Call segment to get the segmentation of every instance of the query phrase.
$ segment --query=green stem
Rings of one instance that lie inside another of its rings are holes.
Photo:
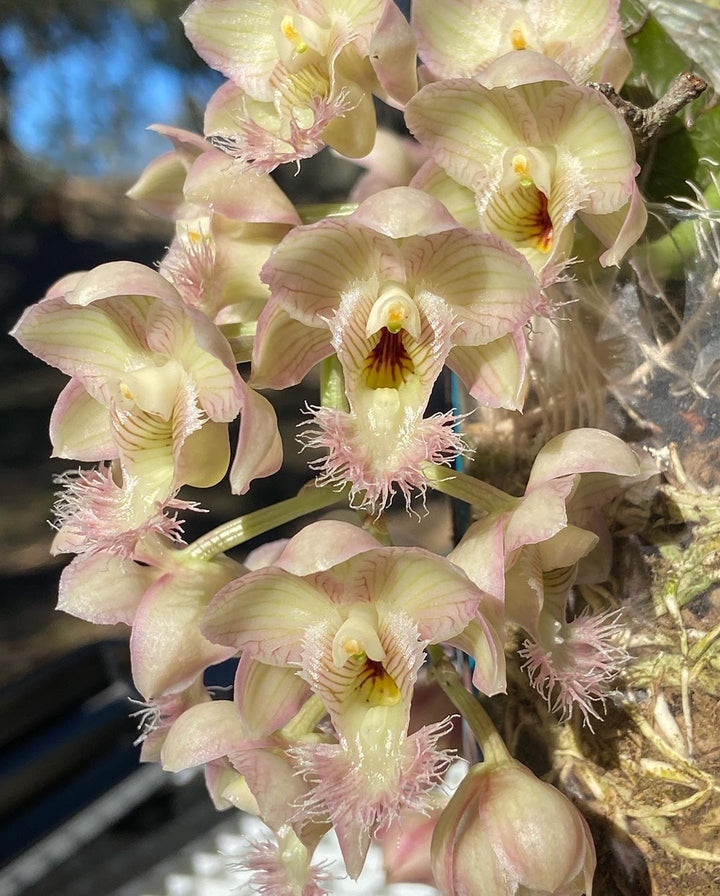
[[[493,513],[512,510],[520,500],[474,477],[459,471],[451,470],[443,465],[428,463],[423,464],[422,469],[429,485],[433,488],[449,496],[463,501],[479,508],[488,513]]]
[[[315,223],[326,218],[343,216],[347,216],[356,210],[359,205],[356,203],[319,203],[315,204],[303,204],[295,207],[304,225],[307,224]]]
[[[329,408],[333,408],[347,412],[349,408],[345,392],[344,372],[336,355],[332,355],[322,362],[321,377],[321,406]]]
[[[439,645],[432,645],[426,648],[431,661],[430,674],[467,722],[482,751],[484,762],[489,765],[497,765],[513,761],[503,741],[491,720],[476,698],[465,688],[455,668]]]
[[[314,694],[303,705],[297,713],[280,731],[281,736],[289,741],[297,740],[304,735],[311,733],[326,714],[327,710],[322,699],[318,694]]]
[[[345,491],[338,491],[328,486],[316,487],[312,482],[303,487],[296,496],[242,516],[221,525],[202,536],[182,551],[188,558],[208,560],[234,547],[296,518],[332,505],[339,502],[345,498]]]

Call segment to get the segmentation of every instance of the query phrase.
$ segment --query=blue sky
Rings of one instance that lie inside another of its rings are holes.
[[[183,75],[174,68],[152,59],[147,48],[148,29],[142,30],[127,15],[118,15],[108,22],[107,31],[98,42],[82,36],[69,46],[38,58],[31,58],[22,33],[16,26],[0,27],[0,52],[12,74],[10,97],[10,126],[13,140],[29,155],[46,159],[56,166],[78,174],[136,174],[151,158],[167,149],[166,140],[144,129],[153,122],[187,124],[186,96],[191,95],[201,109],[221,77],[207,68],[205,75]]]

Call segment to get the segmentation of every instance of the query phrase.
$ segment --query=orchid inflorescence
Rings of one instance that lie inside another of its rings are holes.
[[[607,576],[609,533],[601,508],[644,475],[636,452],[610,433],[588,428],[562,432],[539,450],[522,496],[513,496],[449,466],[467,451],[456,408],[427,414],[432,388],[447,366],[479,407],[521,411],[528,388],[527,330],[534,318],[554,316],[553,288],[576,258],[575,230],[596,235],[597,263],[616,266],[646,227],[632,135],[622,116],[589,81],[622,85],[632,65],[619,28],[619,0],[490,0],[414,1],[409,23],[391,0],[193,0],[182,21],[198,54],[227,78],[206,107],[205,136],[156,125],[173,147],[149,165],[128,194],[145,209],[175,222],[175,236],[157,270],[123,261],[66,276],[23,315],[12,334],[26,349],[71,377],[52,413],[50,432],[55,456],[96,465],[62,477],[53,551],[76,554],[61,576],[59,608],[92,622],[129,624],[133,681],[145,702],[142,758],[174,771],[202,765],[213,802],[258,814],[278,839],[251,852],[257,891],[280,896],[322,894],[326,875],[312,866],[313,849],[329,827],[335,828],[349,875],[359,877],[370,845],[414,812],[436,821],[431,857],[435,883],[445,895],[590,894],[596,855],[586,823],[569,801],[512,759],[475,698],[454,676],[445,654],[469,657],[473,690],[488,696],[504,692],[506,628],[524,632],[520,653],[535,688],[561,718],[599,719],[624,658],[617,615],[577,613],[571,598],[575,584],[601,581]],[[322,361],[327,376],[299,439],[323,454],[312,462],[317,484],[287,502],[227,523],[185,546],[180,515],[198,506],[180,497],[183,486],[211,487],[227,474],[235,495],[282,467],[282,446],[272,404],[256,390],[293,387]],[[326,145],[366,166],[350,210],[307,223],[268,174],[277,166],[312,156]],[[449,555],[388,544],[379,518],[397,495],[416,514],[429,487],[473,504],[478,516]],[[441,742],[452,720],[411,727],[412,698],[429,651],[441,684],[478,737],[484,757],[449,800],[439,787],[451,757]],[[225,552],[289,519],[344,501],[358,511],[358,524],[320,519],[286,541],[269,542],[239,563]],[[214,699],[202,680],[209,666],[239,656],[233,699]],[[415,141],[376,131],[375,97],[401,109]],[[227,425],[240,415],[239,434],[232,458]],[[236,365],[251,361],[247,383]]]

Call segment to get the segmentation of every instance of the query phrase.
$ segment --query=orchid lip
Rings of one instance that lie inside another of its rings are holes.
[[[409,377],[415,374],[415,366],[404,344],[402,332],[393,333],[387,328],[383,328],[378,339],[368,354],[365,363],[363,371],[366,386],[371,389],[377,389],[388,388],[397,389],[407,381]]]
[[[521,174],[518,187],[508,195],[499,197],[488,210],[487,214],[494,231],[517,246],[531,246],[544,253],[550,252],[554,244],[554,228],[548,207],[548,197],[525,175]]]
[[[363,668],[357,677],[355,686],[358,697],[371,706],[383,706],[388,707],[397,705],[402,699],[402,694],[396,682],[380,663],[366,658]]]

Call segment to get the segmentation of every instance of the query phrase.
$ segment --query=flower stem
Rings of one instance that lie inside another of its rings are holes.
[[[207,533],[184,549],[183,553],[189,558],[207,560],[285,523],[304,515],[340,502],[346,495],[345,490],[339,491],[327,486],[317,487],[312,483],[307,483],[296,496],[239,517],[221,525]]]
[[[455,668],[446,655],[442,647],[438,645],[432,645],[426,648],[431,661],[430,674],[467,722],[482,751],[484,762],[490,765],[498,765],[506,762],[513,761],[503,741],[488,715],[477,700],[464,686]]]
[[[333,408],[347,412],[349,409],[345,392],[345,382],[343,369],[336,355],[332,355],[322,362],[321,375],[321,397],[320,402],[323,407]]]
[[[311,733],[326,714],[327,710],[322,699],[317,693],[307,700],[296,714],[280,731],[281,735],[287,740],[297,740],[302,736]]]
[[[433,488],[449,496],[478,507],[487,513],[501,512],[513,509],[520,500],[481,480],[456,470],[450,470],[444,466],[427,462],[423,465],[422,470],[429,485]]]

